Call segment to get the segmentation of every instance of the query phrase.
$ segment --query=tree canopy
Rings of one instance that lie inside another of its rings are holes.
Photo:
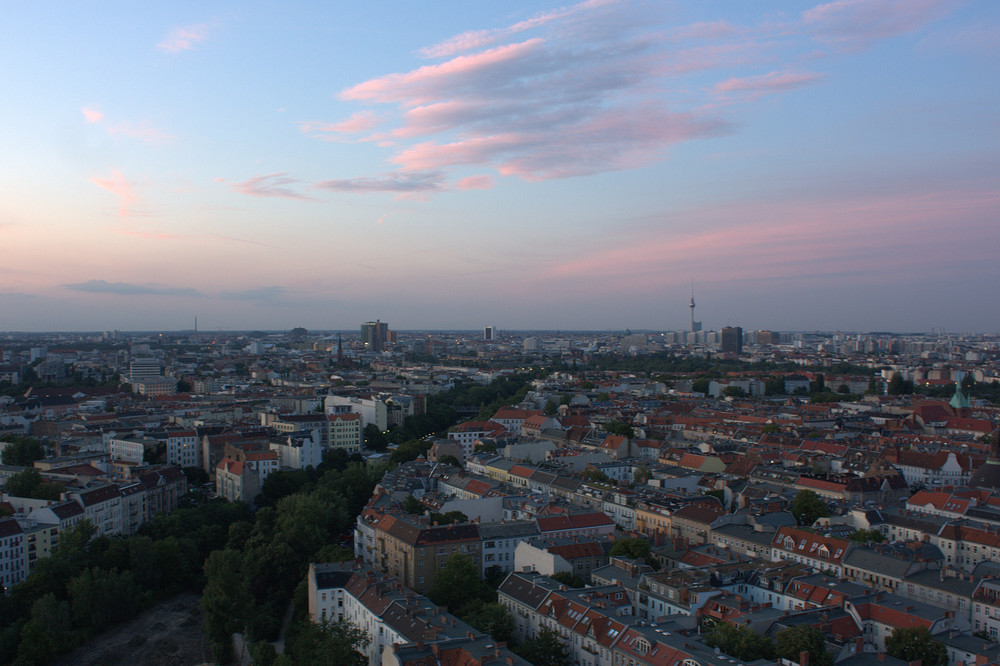
[[[0,455],[3,464],[13,466],[30,466],[34,461],[42,459],[45,455],[44,447],[38,439],[13,435],[5,435],[0,437],[0,441],[6,442]]]
[[[947,650],[944,644],[934,639],[926,627],[896,627],[885,640],[886,652],[891,656],[910,662],[917,660],[923,660],[923,666],[947,666],[948,662]]]
[[[810,666],[832,666],[833,661],[826,648],[825,640],[822,632],[811,625],[801,624],[781,630],[775,637],[774,644],[776,657],[798,662],[802,652],[808,652]]]
[[[706,636],[705,643],[708,647],[717,647],[730,656],[741,660],[752,661],[759,659],[773,660],[774,656],[774,646],[770,640],[762,636],[745,626],[735,626],[725,622],[718,622]]]
[[[535,639],[520,643],[515,649],[518,654],[535,666],[569,666],[571,661],[569,649],[557,633],[547,628],[542,628]]]
[[[793,515],[796,519],[799,525],[806,526],[810,526],[819,518],[824,517],[829,515],[829,509],[826,502],[821,499],[818,494],[811,490],[805,489],[798,491],[793,500],[790,510]]]
[[[455,553],[449,558],[444,567],[435,574],[433,587],[427,596],[436,604],[447,606],[450,611],[457,614],[462,614],[463,607],[476,601],[487,602],[495,602],[495,591],[482,582],[479,570],[472,558],[462,553]]]

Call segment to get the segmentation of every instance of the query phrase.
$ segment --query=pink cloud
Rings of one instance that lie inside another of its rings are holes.
[[[104,118],[104,114],[98,110],[87,107],[81,108],[81,111],[87,124],[91,124],[99,122]]]
[[[762,75],[738,78],[731,78],[716,85],[713,90],[718,93],[744,93],[756,96],[787,91],[798,88],[820,81],[823,77],[818,74],[806,72],[774,71]]]
[[[496,169],[497,173],[532,180],[573,177],[642,166],[664,158],[669,147],[679,142],[715,137],[733,130],[736,123],[710,114],[716,109],[731,109],[733,100],[748,103],[766,95],[803,87],[823,80],[823,73],[796,71],[785,63],[817,59],[815,39],[873,38],[912,29],[939,15],[951,0],[838,0],[817,6],[794,19],[766,20],[747,26],[718,21],[674,27],[662,3],[633,3],[615,0],[593,0],[550,11],[506,26],[462,33],[421,51],[425,57],[447,58],[443,62],[370,79],[341,91],[340,99],[394,107],[378,114],[387,127],[359,138],[391,151],[388,160],[404,172],[444,172],[462,166]],[[303,124],[303,131],[366,132],[371,108],[335,125]],[[714,88],[684,80],[689,73],[721,70]],[[337,181],[366,190],[370,184],[365,178]],[[870,25],[842,35],[854,22],[866,20]],[[910,5],[916,8],[912,16],[901,16]],[[740,67],[740,76],[732,76],[732,67]]]
[[[409,106],[428,103],[443,92],[458,87],[479,87],[485,82],[479,77],[492,78],[510,71],[512,65],[524,60],[541,48],[544,40],[536,38],[523,42],[494,48],[475,55],[460,56],[439,65],[425,66],[404,74],[391,74],[356,85],[342,92],[341,98],[347,100],[365,100],[388,103],[399,102]]]
[[[812,30],[819,41],[849,48],[861,48],[873,42],[917,31],[929,23],[945,16],[959,4],[957,0],[837,0],[815,7],[804,12],[802,16],[804,26]]]
[[[475,176],[466,177],[457,181],[455,185],[457,189],[462,190],[485,189],[489,189],[493,187],[493,179],[488,175],[477,175]]]
[[[234,191],[251,196],[270,198],[282,198],[307,201],[313,200],[312,198],[300,193],[289,187],[301,182],[297,179],[289,177],[287,172],[278,172],[253,177],[245,181],[231,184],[230,186]]]
[[[111,175],[107,178],[94,177],[90,179],[90,182],[118,197],[120,203],[118,213],[120,217],[125,218],[130,215],[130,209],[137,199],[134,189],[133,184],[126,179],[117,169],[113,169]]]
[[[450,57],[456,54],[474,49],[486,47],[525,31],[541,27],[551,22],[567,18],[581,12],[591,11],[601,7],[621,4],[621,0],[588,0],[572,6],[541,13],[529,19],[524,20],[506,28],[470,31],[462,33],[433,46],[423,48],[419,52],[422,57],[429,58]]]
[[[177,53],[182,51],[191,50],[208,38],[209,30],[209,26],[205,24],[200,24],[173,29],[156,47],[160,50],[169,53]]]
[[[114,135],[121,135],[140,140],[152,144],[163,144],[168,143],[173,140],[172,136],[153,126],[145,122],[137,123],[125,122],[121,122],[107,128],[108,133]]]
[[[392,160],[406,170],[442,169],[453,165],[492,164],[502,175],[515,175],[528,180],[540,180],[590,174],[639,166],[657,157],[663,148],[680,141],[725,133],[730,127],[721,121],[704,119],[688,114],[673,113],[651,106],[610,111],[564,127],[558,135],[545,131],[512,133],[475,137],[445,144],[430,142],[418,144],[399,152]]]
[[[378,116],[372,111],[361,111],[353,114],[347,119],[339,122],[329,123],[318,121],[303,121],[298,123],[301,132],[310,133],[316,132],[336,134],[355,133],[364,132],[373,128],[378,124]]]

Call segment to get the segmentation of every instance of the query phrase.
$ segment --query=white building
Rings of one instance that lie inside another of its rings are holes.
[[[284,438],[272,440],[269,444],[270,451],[277,452],[280,466],[295,469],[304,469],[310,466],[317,468],[322,461],[322,446],[315,436],[304,433],[295,433]]]
[[[127,462],[138,464],[143,463],[145,447],[143,440],[119,438],[112,438],[109,442],[109,453],[112,460]]]
[[[198,466],[201,459],[200,441],[195,430],[178,430],[168,432],[167,444],[167,463],[181,468]]]
[[[4,592],[14,585],[22,581],[26,575],[25,540],[24,533],[17,521],[13,518],[0,519],[0,587],[0,591]]]
[[[386,404],[376,398],[362,398],[347,396],[337,396],[333,395],[325,397],[324,407],[327,414],[358,413],[361,417],[361,427],[362,431],[369,423],[373,423],[382,431],[388,430],[388,410]]]

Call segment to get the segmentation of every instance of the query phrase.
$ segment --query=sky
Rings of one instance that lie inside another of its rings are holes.
[[[873,331],[1000,331],[1000,3],[989,0],[846,0],[798,2],[588,0],[574,4],[526,1],[218,2],[73,2],[0,4],[0,331],[79,330],[167,330],[198,329],[351,329],[377,317],[394,329],[682,329],[689,326],[691,289],[706,330],[735,324],[748,329]]]

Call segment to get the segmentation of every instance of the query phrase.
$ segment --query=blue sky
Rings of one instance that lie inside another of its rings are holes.
[[[378,317],[397,328],[683,328],[692,279],[705,327],[870,330],[997,330],[1000,165],[997,73],[1000,57],[1000,4],[946,0],[851,0],[761,3],[592,1],[579,3],[212,3],[8,3],[0,8],[0,239],[6,250],[0,273],[0,330],[181,329],[198,319],[202,328],[352,328]]]

